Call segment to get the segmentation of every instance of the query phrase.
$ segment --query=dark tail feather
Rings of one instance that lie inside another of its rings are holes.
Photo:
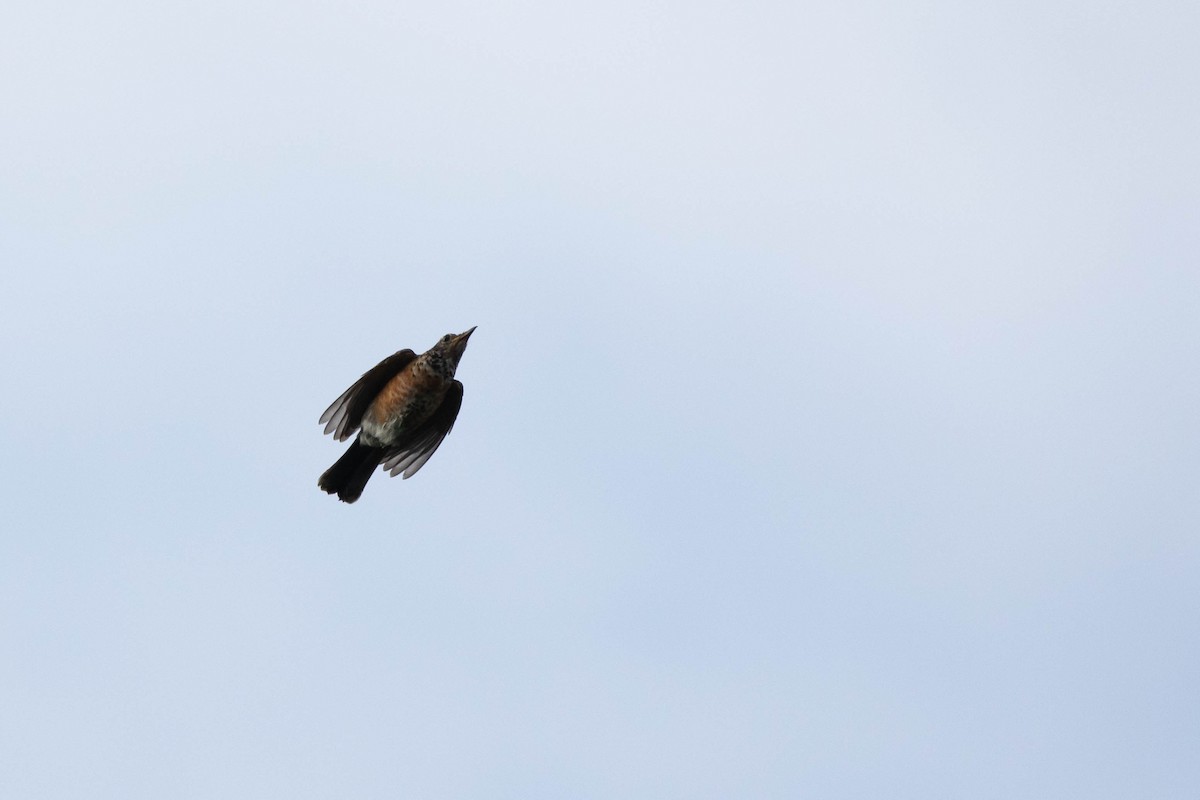
[[[362,444],[356,439],[346,451],[320,478],[318,484],[321,489],[330,494],[337,494],[339,499],[347,503],[353,503],[359,498],[366,484],[381,460],[384,452],[382,448],[373,448]]]

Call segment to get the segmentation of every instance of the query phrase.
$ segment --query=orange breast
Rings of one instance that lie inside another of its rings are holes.
[[[411,412],[416,412],[417,419],[405,420],[413,424],[419,424],[436,406],[444,392],[443,382],[437,377],[422,370],[406,369],[392,379],[379,394],[366,413],[377,425],[384,425],[390,422],[398,421],[400,417],[409,417]]]

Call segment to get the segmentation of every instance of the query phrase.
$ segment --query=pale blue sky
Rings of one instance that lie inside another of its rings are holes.
[[[0,368],[7,391],[0,431],[0,796],[16,798],[1062,798],[1194,798],[1200,789],[1200,377],[1200,8],[1192,2],[916,3],[206,3],[15,3],[0,9]],[[356,506],[319,493],[315,479],[341,452],[316,423],[323,408],[383,355],[479,325],[460,369],[466,400],[453,434],[414,480],[375,478]]]

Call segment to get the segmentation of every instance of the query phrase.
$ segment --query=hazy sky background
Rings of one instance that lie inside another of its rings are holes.
[[[487,3],[49,2],[0,8],[0,369],[5,385],[0,437],[0,796],[8,798],[1196,798],[1200,784],[1200,5],[1180,2],[723,2]],[[382,356],[478,325],[460,369],[466,400],[453,434],[414,480],[375,477],[356,506],[318,492],[315,479],[344,449],[320,433],[320,411]]]

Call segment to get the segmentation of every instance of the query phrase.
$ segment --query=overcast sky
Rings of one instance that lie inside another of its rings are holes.
[[[1200,7],[1192,1],[990,3],[776,2],[48,2],[0,8],[0,364],[5,396],[0,429],[0,796],[8,798],[900,798],[1196,798],[1200,785]],[[376,476],[353,507],[319,492],[315,479],[345,448],[320,434],[319,413],[384,355],[478,325],[459,370],[466,396],[454,433],[412,481]]]

